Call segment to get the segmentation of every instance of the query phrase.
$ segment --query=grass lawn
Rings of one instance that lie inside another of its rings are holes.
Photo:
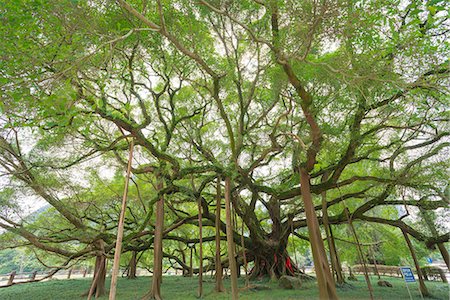
[[[89,289],[90,279],[72,279],[70,280],[54,280],[43,282],[16,285],[8,288],[0,288],[0,300],[42,300],[47,299],[60,300],[82,299],[80,295]],[[272,283],[267,282],[254,282],[271,286],[271,290],[255,291],[240,291],[240,299],[249,299],[253,300],[262,299],[317,299],[318,291],[314,283],[305,284],[303,288],[298,290],[281,290],[276,283]],[[196,299],[197,287],[197,278],[187,278],[179,276],[168,276],[163,278],[162,292],[164,299],[170,300],[183,299]],[[151,277],[141,277],[135,280],[119,279],[117,299],[124,300],[140,299],[147,291],[151,285]],[[374,293],[375,299],[397,300],[410,299],[405,284],[401,278],[394,278],[388,277],[382,278],[393,284],[393,288],[381,287],[376,285],[377,279],[373,275]],[[351,283],[353,287],[338,288],[339,299],[369,299],[368,292],[363,277],[359,276],[359,281]],[[449,290],[450,285],[438,282],[427,282],[427,287],[435,299],[450,299]],[[204,291],[204,299],[232,299],[229,293],[218,294],[213,292],[214,282],[209,276],[205,276]],[[413,299],[421,299],[418,289],[418,285],[413,283],[409,286]],[[230,280],[225,280],[226,290],[230,290]],[[241,277],[240,286],[245,285]],[[108,299],[107,295],[100,299]],[[109,279],[106,284],[109,286]]]

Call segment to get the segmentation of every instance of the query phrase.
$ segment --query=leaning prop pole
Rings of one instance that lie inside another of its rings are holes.
[[[235,255],[235,247],[233,237],[233,225],[232,221],[231,200],[231,182],[230,177],[226,177],[225,182],[225,198],[226,220],[226,230],[227,242],[228,254],[229,266],[231,273],[230,279],[231,281],[231,285],[232,299],[237,300],[238,298],[237,270]]]
[[[220,235],[221,211],[221,179],[220,174],[217,179],[216,192],[216,207],[215,230],[215,241],[216,245],[215,260],[215,267],[216,271],[215,276],[215,292],[223,292],[225,291],[223,283],[223,274],[221,258],[220,243],[221,239]]]
[[[241,244],[243,260],[244,264],[245,276],[245,287],[248,288],[249,286],[248,266],[246,255],[246,251],[244,239],[244,227],[245,225],[243,220],[242,219],[241,234]]]
[[[199,267],[198,288],[198,298],[202,298],[203,296],[203,244],[202,237],[203,233],[202,224],[202,211],[203,213],[202,204],[202,199],[199,195],[198,200],[198,212],[199,242],[199,262],[200,260]]]
[[[338,185],[337,187],[338,191],[341,199],[343,200],[344,210],[344,214],[346,218],[349,228],[353,236],[359,258],[363,267],[365,279],[369,291],[370,299],[372,300],[374,299],[373,290],[366,262],[365,261],[363,253],[359,239],[354,226],[353,223],[352,216],[346,204],[345,199],[343,199],[341,191]],[[351,270],[351,268],[349,265],[349,269]]]
[[[129,155],[127,169],[126,174],[124,191],[123,195],[121,211],[120,212],[116,243],[114,258],[112,273],[111,278],[111,284],[109,296],[109,300],[115,300],[116,296],[116,289],[120,263],[120,259],[122,247],[122,243],[124,228],[124,221],[126,209],[128,192],[129,181],[130,177],[134,146],[134,140],[132,139],[129,150]]]
[[[350,214],[349,210],[344,201],[344,211],[349,227],[354,239],[356,246],[358,255],[363,266],[364,274],[366,283],[369,291],[370,299],[373,300],[374,298],[373,292],[373,288],[371,283],[369,274],[366,262],[365,261],[363,253],[360,242],[353,224],[352,218]]]
[[[430,294],[426,286],[423,278],[424,278],[416,255],[413,246],[406,230],[402,227],[401,230],[407,245],[410,251],[412,259],[413,259],[416,270],[419,283],[419,289],[421,293],[422,296],[428,297],[431,295]]]
[[[311,185],[309,172],[312,167],[307,164],[299,167],[301,197],[303,201],[310,243],[317,280],[319,291],[319,299],[324,300],[336,300],[338,299],[335,282],[331,273],[330,270],[320,230],[319,223],[316,213],[311,190]],[[304,149],[306,149],[305,143],[304,143],[299,136],[291,133],[286,135],[292,138]]]
[[[331,230],[331,225],[329,224],[328,211],[327,195],[326,191],[321,192],[322,200],[322,218],[323,226],[325,230],[326,237],[329,248],[330,257],[332,272],[335,276],[335,282],[339,284],[343,284],[345,282],[339,260],[335,245],[333,236]],[[329,173],[325,172],[321,179],[321,183],[327,182]]]
[[[322,300],[333,300],[338,299],[334,281],[329,268],[324,245],[321,235],[318,220],[316,215],[310,188],[310,178],[308,172],[304,167],[300,167],[300,187],[305,210],[307,224],[313,258],[319,290],[319,298]]]

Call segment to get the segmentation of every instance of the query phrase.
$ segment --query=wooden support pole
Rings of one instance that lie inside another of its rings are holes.
[[[202,299],[203,291],[203,253],[202,232],[202,205],[201,198],[199,195],[198,200],[198,220],[199,226],[198,224],[199,230],[199,267],[198,286],[198,297]]]
[[[321,193],[322,201],[322,214],[323,226],[325,230],[326,237],[329,249],[330,258],[331,262],[332,272],[335,276],[335,281],[340,284],[343,284],[345,280],[344,279],[340,265],[340,264],[335,246],[334,239],[332,238],[331,227],[329,223],[328,214],[327,195],[326,191]],[[322,176],[321,181],[323,184],[328,178],[328,173],[326,173]]]
[[[241,265],[239,264],[238,257],[238,252],[239,254],[238,245],[240,244],[235,242],[234,245],[234,251],[236,264],[237,272],[237,278],[240,278],[241,276]],[[232,206],[231,205],[232,217],[233,230],[236,229],[236,230],[238,229],[237,222],[237,214],[234,208],[234,206],[233,202],[231,202]]]
[[[235,249],[233,237],[233,225],[232,221],[231,200],[231,182],[229,177],[226,177],[225,182],[225,191],[226,225],[227,244],[228,252],[229,266],[231,273],[231,277],[230,275],[231,283],[232,299],[237,300],[238,298],[237,270],[235,255]]]
[[[333,227],[329,224],[328,229],[329,227],[330,238],[332,249],[336,262],[336,270],[337,282],[338,284],[342,284],[345,283],[345,278],[343,272],[341,263],[340,259],[336,245],[334,236],[332,228]]]
[[[439,234],[434,223],[432,216],[434,213],[431,211],[427,211],[422,208],[420,208],[421,213],[423,218],[429,229],[433,237],[437,237],[440,235]],[[450,271],[450,261],[449,254],[444,244],[445,243],[437,243],[437,246],[444,260],[447,267],[448,271]]]
[[[124,222],[126,210],[128,191],[129,182],[131,171],[132,160],[133,156],[134,140],[132,139],[130,144],[129,151],[129,155],[127,169],[126,174],[124,191],[122,201],[121,211],[120,211],[115,250],[114,256],[113,267],[111,277],[111,284],[109,296],[109,300],[115,300],[116,296],[116,292],[118,276],[120,265],[120,259],[122,247],[122,243],[124,228]]]
[[[190,268],[189,277],[192,277],[193,275],[193,246],[190,246]]]
[[[156,203],[156,214],[155,227],[154,250],[154,269],[152,281],[152,287],[150,293],[150,299],[162,300],[161,294],[162,272],[162,267],[163,251],[162,247],[164,220],[164,198],[162,195]],[[162,178],[158,178],[158,184],[157,188],[159,192],[163,187],[163,183]]]
[[[378,269],[376,260],[375,255],[375,251],[374,251],[372,246],[369,246],[369,251],[370,251],[372,255],[372,259],[373,261],[375,274],[378,276],[378,279],[381,279]]]
[[[244,264],[245,278],[245,287],[248,288],[249,286],[249,279],[247,265],[246,250],[244,240],[244,223],[242,220],[241,233],[241,244],[243,260]]]
[[[72,268],[68,270],[67,279],[70,279],[71,277],[72,272]]]
[[[338,298],[336,291],[335,284],[330,271],[326,255],[324,244],[321,235],[318,220],[315,211],[310,188],[310,179],[309,174],[305,168],[301,167],[300,170],[300,176],[301,192],[305,210],[307,224],[311,246],[318,284],[319,290],[319,299],[329,299],[333,300]]]
[[[357,247],[357,251],[361,262],[363,266],[364,274],[366,282],[368,287],[370,298],[370,299],[374,299],[373,293],[373,289],[368,272],[367,264],[366,264],[359,240],[352,222],[349,211],[347,207],[344,208],[344,209],[346,217],[348,221],[349,227],[354,238]]]
[[[430,294],[425,284],[423,277],[423,275],[418,262],[413,246],[407,232],[402,228],[401,229],[401,230],[406,242],[411,254],[411,256],[413,259],[418,277],[419,284],[419,288],[422,295],[426,297],[430,296]]]
[[[216,278],[215,279],[215,292],[224,292],[225,290],[223,284],[223,273],[221,259],[220,244],[220,240],[221,206],[221,180],[220,175],[217,179],[216,194],[216,207],[215,230],[215,242],[216,246],[215,259]]]
[[[445,243],[438,243],[437,245],[440,252],[444,260],[447,267],[448,271],[450,271],[450,261],[449,254],[444,244]]]

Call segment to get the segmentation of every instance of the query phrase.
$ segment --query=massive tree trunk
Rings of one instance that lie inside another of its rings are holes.
[[[292,232],[292,220],[282,223],[281,218],[279,200],[274,197],[267,202],[267,207],[272,223],[272,231],[268,234],[263,231],[259,231],[259,223],[254,221],[258,218],[253,215],[249,215],[253,212],[246,214],[242,214],[241,216],[250,233],[250,243],[240,242],[244,244],[246,251],[246,257],[247,261],[254,261],[254,267],[250,270],[249,275],[250,279],[254,279],[259,277],[268,276],[274,279],[284,275],[288,275],[292,276],[301,275],[302,273],[294,263],[287,250],[288,240],[289,236]],[[240,263],[246,265],[242,253]]]
[[[259,277],[268,276],[272,278],[278,278],[283,275],[296,276],[300,272],[293,262],[286,250],[286,243],[279,243],[280,241],[270,239],[260,243],[261,246],[251,250],[249,257],[253,258],[254,262],[254,266],[249,275],[251,280]]]
[[[216,246],[215,259],[215,267],[216,271],[215,276],[215,288],[216,292],[224,292],[225,290],[223,284],[223,273],[221,261],[220,237],[220,227],[221,205],[221,180],[218,176],[217,182],[216,193],[217,191],[216,198],[216,208],[215,231],[215,242]]]

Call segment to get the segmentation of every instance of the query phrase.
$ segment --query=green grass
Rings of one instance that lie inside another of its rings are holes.
[[[89,289],[90,279],[72,279],[70,280],[54,280],[43,282],[15,285],[11,287],[0,289],[0,300],[60,300],[83,299],[80,295]],[[301,290],[285,290],[278,288],[277,283],[266,282],[253,282],[269,285],[272,290],[256,291],[240,291],[240,299],[254,300],[291,299],[317,299],[318,293],[315,283],[305,284]],[[168,276],[163,278],[162,292],[164,299],[170,300],[183,299],[196,299],[197,289],[197,278],[186,278],[179,276]],[[124,300],[140,299],[148,290],[151,285],[151,277],[141,277],[135,280],[120,279],[118,283],[118,290],[117,299]],[[377,279],[372,277],[375,299],[398,300],[409,298],[405,284],[401,278],[394,278],[388,277],[382,278],[393,284],[393,288],[381,287],[376,285]],[[338,288],[339,299],[369,299],[368,292],[363,277],[358,277],[359,281],[351,283],[353,287]],[[438,282],[427,282],[427,286],[434,299],[449,299],[449,285]],[[209,276],[205,276],[204,289],[204,299],[231,299],[230,294],[224,293],[220,294],[213,292],[214,282]],[[417,284],[409,284],[410,290],[414,299],[421,299]],[[225,280],[226,290],[230,290],[230,280]],[[243,286],[243,279],[238,283]],[[107,295],[100,299],[108,299]]]

